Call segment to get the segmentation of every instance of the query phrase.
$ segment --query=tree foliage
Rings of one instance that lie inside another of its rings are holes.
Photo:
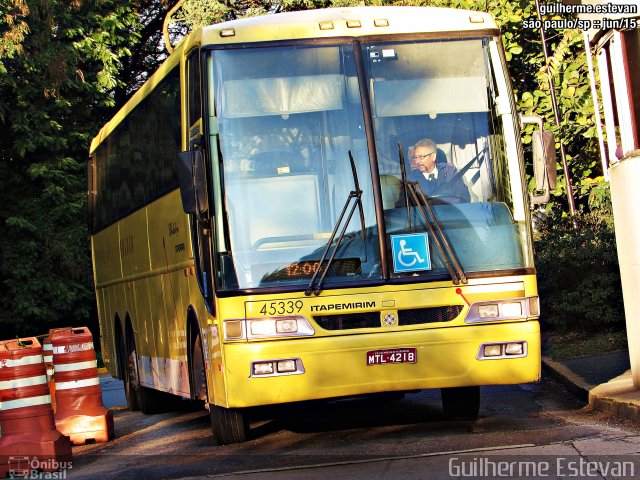
[[[624,309],[614,231],[610,217],[590,212],[580,213],[577,230],[571,219],[554,210],[537,225],[536,242],[536,263],[539,272],[538,284],[543,316],[543,326],[560,332],[575,331],[587,333],[625,329]]]
[[[22,43],[29,29],[25,19],[29,12],[29,8],[25,0],[0,0],[0,14],[4,15],[4,20],[0,25],[0,74],[7,73],[1,58],[10,58],[22,51]]]
[[[88,321],[94,304],[85,217],[84,166],[89,140],[114,104],[113,90],[122,83],[119,77],[120,59],[128,55],[136,37],[133,28],[137,21],[133,3],[112,0],[95,1],[71,0],[2,0],[0,64],[3,71],[0,78],[0,174],[2,181],[0,192],[0,222],[2,229],[0,240],[0,325],[12,335],[44,333],[49,326]]]
[[[137,15],[136,21],[132,24],[130,34],[136,48],[131,48],[129,54],[119,58],[121,65],[118,72],[119,85],[115,90],[114,97],[116,106],[120,106],[145,82],[149,75],[153,73],[168,54],[165,48],[162,29],[165,16],[175,1],[167,0],[139,0],[131,4]],[[184,34],[184,30],[177,33]]]

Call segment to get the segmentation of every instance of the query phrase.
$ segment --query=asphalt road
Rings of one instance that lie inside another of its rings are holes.
[[[109,443],[74,447],[73,467],[66,472],[66,478],[80,479],[225,477],[249,479],[373,479],[497,478],[504,475],[486,476],[480,464],[483,458],[501,459],[514,469],[522,459],[533,457],[539,463],[528,465],[538,475],[518,477],[508,470],[509,478],[632,478],[640,476],[640,461],[623,455],[640,453],[640,427],[617,421],[591,410],[551,379],[544,378],[540,383],[514,386],[483,387],[479,419],[474,422],[454,422],[443,419],[439,392],[430,390],[406,395],[404,399],[367,398],[331,403],[315,402],[252,411],[252,438],[247,443],[218,447],[211,435],[208,414],[203,411],[184,411],[148,416],[138,412],[118,411],[115,415],[116,439]],[[611,475],[611,468],[624,464],[602,464],[595,477],[590,470],[579,471],[559,462],[560,457],[589,461],[596,456],[612,461],[633,461],[619,476]],[[551,477],[544,472],[544,461],[560,472]],[[500,473],[492,463],[490,473]]]

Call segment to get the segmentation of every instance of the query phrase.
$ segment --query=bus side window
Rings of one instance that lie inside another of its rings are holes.
[[[201,110],[201,87],[199,61],[199,52],[196,48],[195,52],[190,53],[187,62],[188,90],[187,106],[188,110],[187,114],[189,130],[189,137],[191,137],[192,126],[202,117]]]
[[[488,134],[486,112],[467,112],[456,115],[451,143],[451,160],[456,169],[463,172],[464,181],[469,188],[472,201],[486,201],[493,196],[490,182],[491,174],[488,159]]]

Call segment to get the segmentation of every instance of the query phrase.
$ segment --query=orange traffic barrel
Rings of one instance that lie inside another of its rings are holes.
[[[47,382],[51,398],[51,403],[54,414],[56,410],[55,391],[55,379],[54,375],[53,354],[53,345],[51,344],[51,340],[49,336],[46,336],[43,341],[43,356],[46,373]]]
[[[53,348],[53,356],[57,410],[54,417],[56,426],[61,433],[70,437],[71,442],[76,445],[92,442],[106,442],[114,437],[113,413],[103,405],[95,352],[91,333],[87,327],[69,328],[51,330],[49,334]]]
[[[43,360],[41,345],[35,337],[0,342],[0,477],[20,475],[24,476],[33,471],[53,472],[71,466],[72,454],[70,440],[56,430]]]

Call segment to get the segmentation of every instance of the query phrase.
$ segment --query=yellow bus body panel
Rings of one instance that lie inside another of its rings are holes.
[[[124,334],[125,322],[130,321],[135,335],[137,352],[143,359],[140,363],[142,385],[184,395],[190,394],[187,374],[186,312],[191,307],[204,326],[208,317],[195,276],[189,221],[182,209],[179,190],[175,190],[92,236],[94,273],[98,311],[101,327],[104,363],[111,374],[117,376],[115,330],[118,321]],[[178,380],[170,377],[180,371]]]

